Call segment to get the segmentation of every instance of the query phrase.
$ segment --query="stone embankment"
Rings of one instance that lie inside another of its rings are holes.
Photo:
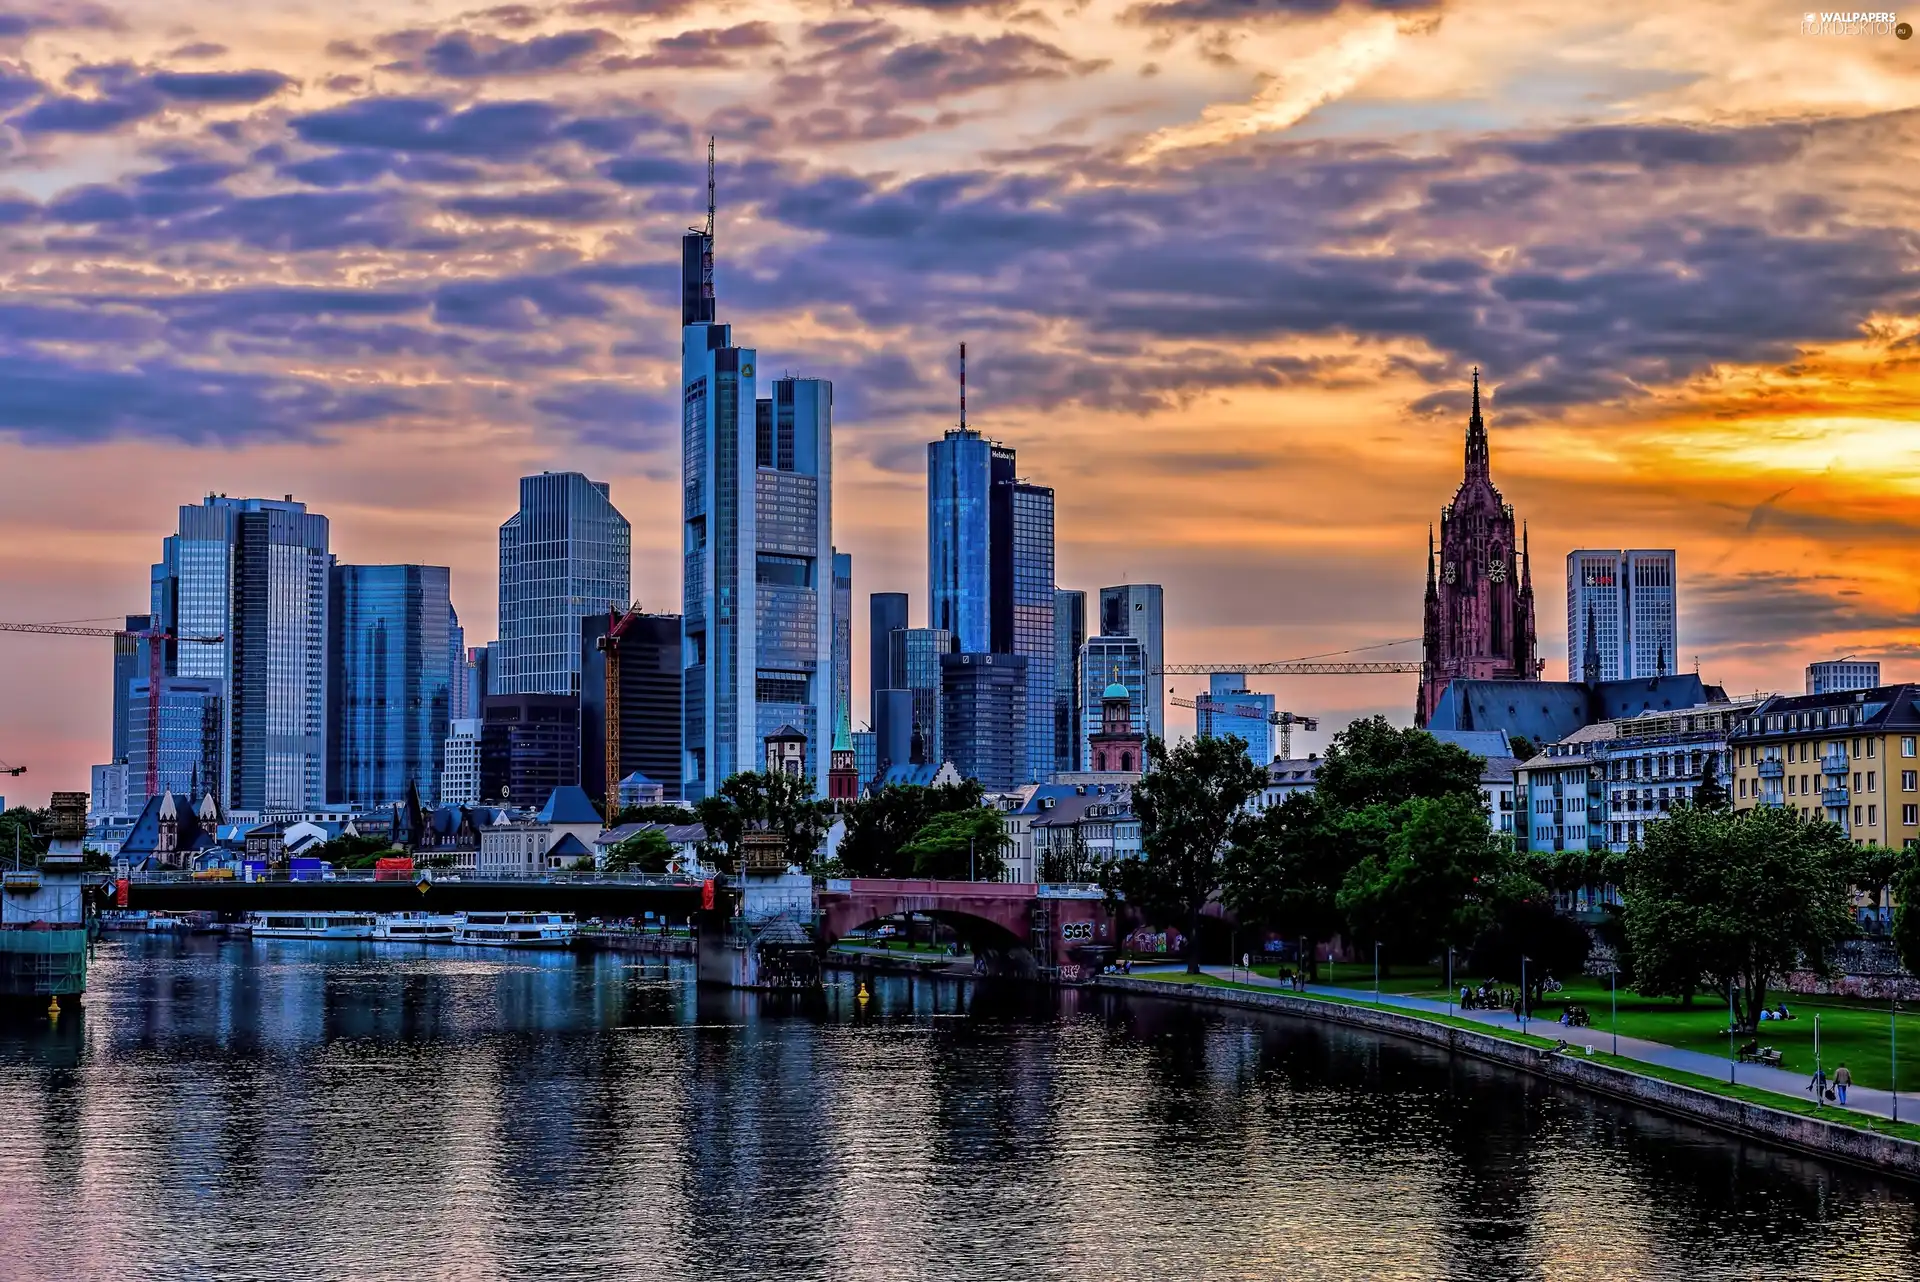
[[[1192,985],[1175,985],[1142,979],[1102,977],[1098,987],[1169,1000],[1270,1011],[1367,1029],[1420,1041],[1744,1136],[1798,1151],[1920,1181],[1920,1143],[1749,1102],[1530,1045],[1417,1016],[1370,1007],[1349,1005],[1279,992],[1270,993]]]

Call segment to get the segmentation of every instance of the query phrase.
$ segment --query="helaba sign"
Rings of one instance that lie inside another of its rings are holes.
[[[1903,40],[1911,38],[1912,26],[1892,11],[1805,11],[1802,21],[1802,34],[1826,36],[1892,36]]]

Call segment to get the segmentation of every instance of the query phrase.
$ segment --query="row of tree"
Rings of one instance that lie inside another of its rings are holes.
[[[1624,852],[1535,853],[1492,828],[1481,792],[1481,759],[1427,735],[1374,718],[1355,722],[1334,739],[1313,787],[1264,810],[1254,805],[1267,775],[1232,738],[1149,744],[1155,767],[1134,789],[1134,808],[1142,823],[1143,858],[1106,867],[1108,887],[1160,924],[1183,923],[1189,941],[1199,941],[1207,906],[1219,901],[1247,928],[1309,945],[1339,936],[1367,950],[1378,940],[1383,962],[1429,962],[1453,952],[1468,973],[1517,980],[1524,955],[1530,981],[1578,972],[1592,951],[1593,932],[1562,909],[1583,888],[1596,903],[1604,886],[1619,890],[1596,931],[1612,948],[1624,982],[1647,994],[1733,993],[1738,1018],[1751,1027],[1771,988],[1793,969],[1828,971],[1837,945],[1858,933],[1852,908],[1855,891],[1875,899],[1888,890],[1901,905],[1893,931],[1908,969],[1920,969],[1920,914],[1904,907],[1920,901],[1920,861],[1910,852],[1855,846],[1838,826],[1778,806],[1734,814],[1710,767],[1695,800],[1649,826],[1645,840]]]

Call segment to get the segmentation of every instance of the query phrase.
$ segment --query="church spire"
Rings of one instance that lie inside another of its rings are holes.
[[[1485,424],[1481,411],[1478,367],[1473,368],[1472,405],[1465,446],[1465,471],[1469,480],[1475,477],[1486,478],[1490,476],[1490,464]]]
[[[1595,609],[1590,603],[1587,612],[1582,664],[1582,681],[1589,685],[1597,684],[1601,679],[1602,662],[1597,639]]]

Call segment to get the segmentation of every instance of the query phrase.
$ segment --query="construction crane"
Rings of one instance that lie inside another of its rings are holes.
[[[148,642],[149,662],[147,733],[146,793],[150,798],[159,792],[159,741],[163,643],[221,644],[225,636],[197,637],[180,637],[165,629],[155,628],[136,630],[80,627],[72,625],[0,623],[0,631],[45,635],[114,638],[117,646],[133,644],[143,640]]]
[[[621,761],[621,639],[628,628],[640,615],[640,605],[636,601],[625,613],[609,610],[608,631],[596,640],[596,649],[604,655],[604,754],[605,784],[604,803],[608,827],[612,826],[618,810],[618,790]]]
[[[1319,718],[1300,715],[1285,711],[1268,712],[1256,703],[1226,703],[1204,694],[1190,699],[1175,695],[1170,696],[1170,701],[1177,706],[1196,709],[1198,733],[1205,738],[1213,735],[1213,717],[1230,716],[1265,722],[1279,729],[1280,758],[1291,759],[1291,733],[1296,726],[1305,731],[1317,731]]]
[[[24,766],[15,767],[9,766],[4,762],[0,762],[0,774],[17,777],[27,772],[27,768]]]
[[[1227,664],[1164,664],[1152,672],[1157,675],[1166,674],[1201,675],[1218,673],[1284,675],[1363,675],[1421,673],[1425,667],[1420,661],[1325,662],[1297,660],[1259,663]]]

